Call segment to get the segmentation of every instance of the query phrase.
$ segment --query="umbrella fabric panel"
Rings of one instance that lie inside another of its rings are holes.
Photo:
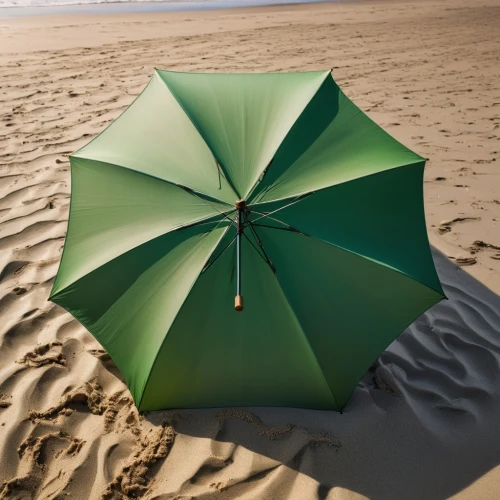
[[[442,295],[396,271],[331,245],[297,233],[258,227],[258,233],[271,260],[276,267],[278,279],[298,320],[307,336],[339,407],[343,407],[362,376],[377,357],[407,326],[430,307],[442,299]]]
[[[293,204],[289,200],[267,204],[257,209],[267,211],[276,211],[271,217],[278,219],[282,224],[266,217],[259,220],[256,224],[272,225],[285,229],[287,224],[308,235],[338,246],[391,267],[424,284],[444,295],[434,265],[428,242],[424,214],[423,185],[424,161],[411,165],[392,169],[337,185],[321,190]],[[259,214],[253,214],[252,221],[261,218]]]
[[[402,145],[364,114],[338,87],[329,75],[323,88],[316,95],[283,142],[261,183],[257,185],[250,201],[256,203],[279,200],[296,196],[385,170],[409,164],[422,162],[423,158]],[[320,134],[313,140],[313,132]]]
[[[61,305],[70,312],[92,333],[108,352],[121,371],[134,398],[138,402],[158,351],[173,321],[202,269],[227,228],[223,227],[217,228],[207,233],[197,226],[167,234],[136,248],[106,264],[52,297],[53,301]]]
[[[286,135],[309,102],[329,75],[329,71],[296,73],[238,74],[196,73],[181,73],[159,70],[159,74],[193,122],[217,159],[240,198],[245,198],[271,160]]]
[[[72,192],[68,230],[61,262],[52,293],[56,293],[90,272],[138,245],[176,228],[205,219],[217,214],[219,210],[227,210],[230,206],[215,202],[209,204],[187,192],[179,187],[146,175],[108,164],[85,159],[71,157]]]
[[[129,168],[168,181],[181,184],[212,197],[232,204],[237,196],[222,175],[209,148],[192,123],[157,73],[155,72],[147,87],[127,110],[97,137],[71,156],[97,160]]]
[[[216,407],[227,406],[287,406],[338,409],[306,337],[276,279],[269,266],[244,238],[242,246],[243,258],[243,293],[245,300],[245,313],[238,313],[233,309],[235,286],[235,244],[228,248],[200,277],[178,315],[159,353],[139,407],[142,411],[166,408]],[[221,241],[220,248],[226,246]]]

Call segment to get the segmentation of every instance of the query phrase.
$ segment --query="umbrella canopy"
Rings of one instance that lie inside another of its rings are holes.
[[[256,74],[202,74],[156,71],[144,91],[118,119],[87,145],[70,156],[72,187],[69,223],[62,261],[49,299],[65,308],[97,338],[121,370],[139,410],[232,406],[288,406],[341,410],[362,376],[377,357],[411,322],[444,297],[430,252],[423,209],[423,174],[425,161],[382,130],[347,98],[328,72]]]

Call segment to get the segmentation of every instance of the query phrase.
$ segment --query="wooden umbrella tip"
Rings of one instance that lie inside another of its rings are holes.
[[[235,298],[235,310],[239,312],[241,312],[243,309],[243,297],[239,295],[238,294]]]
[[[240,199],[235,202],[235,207],[238,209],[245,209],[246,207],[246,201],[244,199]]]

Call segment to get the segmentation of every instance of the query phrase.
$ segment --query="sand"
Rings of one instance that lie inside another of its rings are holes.
[[[498,498],[500,483],[500,255],[500,1],[430,0],[415,2],[401,0],[308,5],[201,12],[0,18],[0,401],[0,498],[81,499],[270,499],[489,500]],[[429,160],[425,181],[426,217],[437,267],[449,300],[438,304],[407,329],[374,364],[352,396],[343,414],[308,410],[259,408],[137,413],[116,366],[91,335],[60,308],[46,301],[59,263],[66,229],[70,189],[69,164],[65,155],[83,146],[126,108],[147,82],[155,67],[180,70],[275,71],[333,68],[333,75],[348,95],[380,125]]]

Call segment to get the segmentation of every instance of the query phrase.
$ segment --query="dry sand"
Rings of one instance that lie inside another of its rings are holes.
[[[267,499],[492,500],[500,498],[500,256],[500,1],[433,0],[326,4],[190,13],[60,16],[0,20],[0,498],[83,499],[120,499],[139,496],[150,499]],[[208,410],[138,414],[118,370],[93,337],[60,308],[46,301],[61,253],[66,228],[70,190],[69,165],[64,155],[79,148],[118,116],[146,84],[155,67],[183,70],[265,71],[333,68],[333,75],[355,102],[393,135],[430,160],[426,173],[425,197],[428,227],[437,265],[449,300],[437,305],[409,328],[377,361],[356,390],[344,413],[283,409]]]

